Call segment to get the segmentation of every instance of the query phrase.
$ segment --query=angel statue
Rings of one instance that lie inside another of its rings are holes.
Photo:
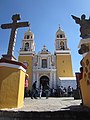
[[[90,17],[89,19],[85,19],[86,17],[84,13],[81,17],[81,19],[73,15],[71,15],[73,19],[74,19],[76,23],[80,25],[80,30],[81,34],[80,37],[84,38],[82,39],[89,38],[90,38]]]

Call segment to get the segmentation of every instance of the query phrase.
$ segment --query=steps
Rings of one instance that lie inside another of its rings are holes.
[[[63,110],[65,111],[59,111],[49,112],[51,111],[47,112],[32,112],[18,111],[19,112],[11,111],[0,111],[0,120],[90,120],[90,111],[75,111],[65,110],[67,111]]]

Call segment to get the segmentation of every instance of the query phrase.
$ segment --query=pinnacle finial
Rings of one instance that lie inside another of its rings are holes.
[[[30,25],[28,31],[31,31],[31,27]]]
[[[46,45],[43,45],[43,48],[46,48]]]
[[[60,28],[60,23],[59,25],[59,30]]]
[[[30,26],[28,30],[29,32],[30,30]]]

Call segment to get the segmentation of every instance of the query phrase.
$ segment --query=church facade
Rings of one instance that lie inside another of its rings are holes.
[[[71,81],[75,80],[75,77],[73,76],[72,65],[71,55],[70,50],[67,45],[67,39],[65,34],[63,30],[62,32],[60,26],[56,32],[55,37],[55,52],[53,54],[49,51],[45,45],[42,48],[40,52],[36,53],[35,52],[35,47],[34,34],[29,29],[24,35],[24,39],[22,41],[22,46],[19,53],[18,61],[20,61],[24,63],[27,67],[27,73],[29,76],[29,89],[31,89],[33,81],[37,81],[37,88],[39,88],[42,84],[43,88],[44,88],[47,83],[49,84],[50,88],[58,89],[57,88],[58,86],[65,85],[60,83],[63,81],[67,83],[65,84],[70,83],[70,79]]]

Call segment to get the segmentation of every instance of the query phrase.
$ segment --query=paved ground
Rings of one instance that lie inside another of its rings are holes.
[[[10,109],[8,110],[19,111],[53,111],[66,110],[70,110],[71,107],[78,108],[76,107],[80,107],[81,100],[74,100],[74,98],[72,97],[65,97],[59,98],[61,97],[56,98],[52,97],[53,98],[50,97],[47,99],[44,97],[40,99],[39,98],[37,99],[25,98],[24,106],[22,108],[16,109]]]

